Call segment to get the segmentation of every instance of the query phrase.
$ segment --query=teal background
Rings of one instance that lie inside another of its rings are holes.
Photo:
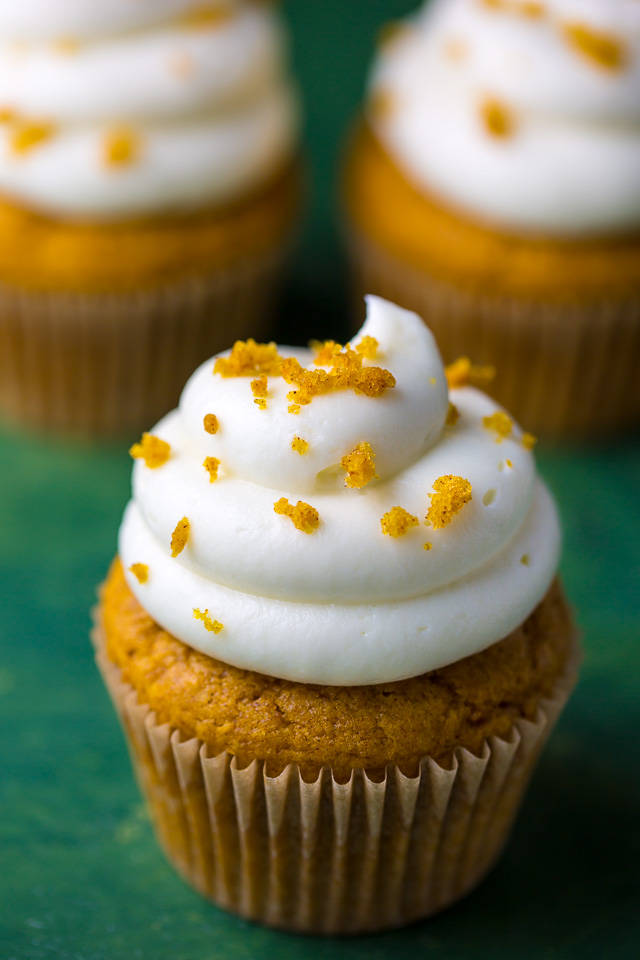
[[[564,580],[584,633],[586,654],[581,682],[545,753],[504,859],[478,891],[443,915],[400,932],[348,940],[323,941],[271,932],[230,917],[201,900],[177,878],[158,850],[130,772],[122,736],[91,658],[88,612],[115,547],[117,526],[128,495],[130,472],[127,443],[86,446],[22,436],[6,429],[0,438],[0,960],[219,960],[422,957],[438,960],[635,960],[640,953],[639,702],[640,445],[633,437],[586,449],[540,449],[538,461],[559,502],[565,525]],[[346,327],[345,278],[333,213],[333,172],[344,127],[357,105],[377,25],[411,8],[398,0],[293,0],[286,7],[296,33],[296,63],[306,96],[314,201],[287,297],[280,334],[291,340],[342,334]]]

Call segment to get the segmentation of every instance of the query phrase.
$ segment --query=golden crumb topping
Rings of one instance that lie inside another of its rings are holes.
[[[317,510],[308,504],[299,500],[294,507],[289,503],[288,499],[284,497],[274,503],[274,513],[289,517],[297,529],[308,534],[310,534],[318,528],[320,520]]]
[[[525,553],[525,554],[522,555],[520,559],[520,563],[525,566],[529,566],[530,564],[530,559],[529,555]]]
[[[492,137],[504,139],[509,138],[514,135],[515,125],[513,115],[510,109],[503,103],[493,98],[485,99],[481,105],[481,116],[485,129]]]
[[[505,462],[507,467],[512,468],[513,466],[512,462],[510,459],[506,459],[506,461]]]
[[[42,145],[51,139],[55,136],[56,129],[54,125],[50,123],[18,123],[12,131],[9,140],[9,144],[13,153],[20,155],[28,153],[35,148]]]
[[[208,609],[202,611],[198,608],[193,608],[193,615],[194,619],[201,620],[205,626],[206,630],[215,634],[219,634],[223,628],[223,624],[216,620],[210,618]]]
[[[139,137],[131,130],[123,128],[110,131],[105,138],[103,148],[104,161],[108,167],[121,167],[132,166],[137,161],[140,151],[140,144]]]
[[[449,426],[454,426],[457,422],[460,416],[459,410],[457,408],[452,402],[449,402],[448,407],[445,423]]]
[[[300,413],[300,405],[298,404],[290,404],[288,407],[288,413],[296,415]]]
[[[378,341],[372,337],[367,335],[362,337],[362,338],[355,348],[356,352],[361,356],[366,359],[372,360],[376,358],[379,345]]]
[[[563,26],[563,33],[570,46],[596,66],[607,70],[618,71],[625,67],[627,59],[627,52],[623,40],[613,35],[597,32],[580,23],[568,23]]]
[[[332,367],[329,371],[321,369],[311,371],[304,369],[296,359],[291,357],[282,361],[281,374],[288,384],[294,385],[298,388],[288,393],[287,398],[297,406],[309,404],[315,396],[345,389],[353,389],[356,394],[363,394],[370,397],[378,397],[388,389],[395,387],[396,381],[390,372],[379,367],[363,367],[363,357],[348,346],[328,355],[324,365]]]
[[[204,416],[204,430],[209,434],[213,435],[217,433],[219,427],[218,418],[213,414],[209,413]]]
[[[187,12],[180,17],[180,25],[188,29],[214,29],[225,24],[234,18],[234,11],[231,4],[204,4]]]
[[[488,365],[474,365],[468,357],[461,357],[445,367],[445,374],[450,389],[458,388],[470,385],[482,388],[491,383],[495,376],[496,372],[495,367]]]
[[[170,445],[165,441],[154,435],[144,432],[141,441],[132,445],[129,451],[132,458],[137,459],[143,459],[147,467],[152,468],[157,468],[164,464],[169,458],[171,450]]]
[[[454,515],[458,513],[464,505],[472,500],[472,489],[471,484],[467,479],[452,475],[446,475],[438,478],[433,485],[433,491],[430,495],[431,499],[431,504],[426,516],[426,522],[436,529],[443,528],[451,522]]]
[[[149,573],[149,566],[143,563],[134,563],[128,568],[134,575],[140,584],[143,584],[147,582]]]
[[[266,398],[268,394],[268,382],[266,374],[261,376],[251,381],[251,388],[254,398],[254,403],[259,406],[260,409],[267,409]]]
[[[522,436],[521,441],[524,448],[528,450],[532,450],[536,444],[537,440],[536,436],[529,432],[525,432]]]
[[[0,107],[0,124],[7,124],[12,123],[16,120],[16,115],[14,110],[8,107]]]
[[[432,544],[431,542],[427,542],[423,545],[423,549],[426,551],[430,551],[432,548]]]
[[[351,488],[362,488],[372,480],[378,478],[375,468],[375,454],[368,442],[361,442],[348,454],[341,459],[341,465],[346,472],[345,486]]]
[[[220,461],[218,458],[211,456],[207,456],[203,462],[204,469],[209,473],[210,483],[213,483],[217,478]]]
[[[236,341],[229,356],[218,358],[215,363],[213,372],[226,378],[248,376],[254,377],[262,375],[280,375],[282,360],[277,351],[277,345],[273,342],[266,344],[257,343],[253,338],[246,341]]]
[[[503,12],[510,13],[526,17],[532,19],[540,19],[545,17],[547,12],[545,5],[537,0],[482,0],[483,5],[487,8],[497,12]]]
[[[511,435],[513,427],[513,422],[507,414],[501,411],[497,411],[489,416],[483,417],[483,426],[488,430],[496,432],[496,443],[500,443],[504,439]]]
[[[190,526],[189,521],[187,517],[183,517],[177,524],[172,534],[171,543],[171,555],[174,559],[183,551],[189,538]]]
[[[53,44],[53,48],[56,53],[63,55],[73,55],[77,53],[80,47],[79,39],[69,36],[65,37],[60,37],[55,40]]]
[[[419,520],[403,508],[399,506],[394,506],[384,514],[380,521],[383,534],[396,538],[405,536],[410,528],[419,526]]]
[[[291,444],[292,449],[301,455],[305,454],[309,448],[309,444],[307,441],[296,435],[295,434]]]

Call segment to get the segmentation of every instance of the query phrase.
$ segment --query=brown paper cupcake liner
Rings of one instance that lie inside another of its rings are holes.
[[[640,379],[635,372],[640,351],[640,294],[634,298],[594,302],[580,301],[578,290],[573,301],[568,290],[563,302],[530,301],[461,287],[401,261],[361,234],[353,231],[348,238],[355,277],[355,291],[360,302],[365,293],[374,293],[419,313],[432,329],[446,363],[462,355],[470,356],[474,362],[495,364],[497,376],[489,391],[526,429],[548,437],[586,437],[617,430],[640,422]]]
[[[93,633],[98,666],[122,723],[136,775],[149,806],[156,833],[169,860],[192,887],[218,905],[251,920],[287,930],[328,935],[371,932],[403,925],[433,915],[469,892],[491,868],[502,851],[538,754],[567,700],[577,676],[578,642],[552,697],[540,704],[535,720],[517,719],[507,739],[488,738],[479,756],[458,748],[448,768],[425,756],[415,777],[406,776],[395,766],[389,766],[380,782],[356,768],[347,783],[337,781],[329,768],[323,768],[313,783],[304,780],[296,765],[288,765],[278,776],[270,776],[259,759],[242,768],[229,752],[211,756],[206,744],[197,738],[183,739],[179,731],[159,722],[106,655],[101,625],[97,621]]]
[[[238,338],[265,336],[290,243],[210,273],[183,278],[156,289],[111,293],[41,292],[0,284],[0,413],[8,420],[43,430],[84,435],[131,434],[149,426],[175,406],[185,382],[197,365]]]

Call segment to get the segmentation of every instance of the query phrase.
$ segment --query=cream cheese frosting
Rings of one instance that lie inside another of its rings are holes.
[[[0,16],[0,192],[45,212],[62,215],[114,218],[184,210],[230,202],[265,183],[289,159],[295,147],[299,124],[297,96],[286,69],[287,49],[285,30],[271,7],[236,0],[203,4],[188,0],[117,0],[89,4],[84,0],[23,0],[18,4],[4,4]]]
[[[368,116],[374,130],[405,175],[418,188],[441,196],[462,210],[507,227],[549,234],[579,235],[639,228],[640,214],[640,3],[632,0],[433,0],[399,29],[381,51],[372,73]]]
[[[118,548],[131,590],[156,622],[193,648],[237,666],[296,681],[333,685],[373,684],[414,676],[476,653],[507,635],[530,614],[550,586],[558,561],[560,534],[555,507],[516,425],[502,438],[484,422],[501,410],[491,398],[468,386],[450,391],[433,336],[417,315],[373,296],[368,298],[368,319],[353,344],[372,336],[379,344],[377,358],[363,361],[363,369],[379,365],[395,376],[395,386],[374,397],[344,389],[316,396],[296,414],[289,412],[291,386],[280,375],[267,376],[266,409],[255,404],[250,377],[214,375],[214,361],[205,362],[187,382],[178,409],[167,415],[151,432],[171,447],[167,461],[154,469],[138,459],[133,471],[133,497],[124,514]],[[472,498],[441,529],[425,523],[435,480],[453,474],[471,484]],[[347,488],[341,459],[364,442],[374,454],[377,477],[358,490]],[[318,528],[307,534],[273,507],[284,496],[294,506],[299,499],[317,511]],[[399,538],[384,535],[380,519],[398,505],[420,521]],[[172,534],[183,517],[189,522],[189,537],[182,552],[172,557]],[[281,355],[295,356],[304,368],[317,370],[310,350],[280,348]],[[220,462],[214,483],[203,464],[210,456]],[[194,615],[195,610],[223,627],[216,633]],[[204,427],[206,415],[215,414],[218,429],[212,435]],[[131,568],[143,563],[149,572],[142,584]],[[292,443],[297,436],[309,445],[301,455]],[[447,415],[450,399],[460,415],[455,423]]]

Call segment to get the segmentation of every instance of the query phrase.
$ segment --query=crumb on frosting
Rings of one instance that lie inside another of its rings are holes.
[[[520,563],[525,566],[529,566],[530,564],[530,559],[529,555],[525,553],[525,554],[522,555],[520,559]]]
[[[129,451],[132,458],[137,459],[143,459],[147,467],[152,468],[157,468],[161,466],[169,459],[171,451],[170,444],[154,435],[144,432],[140,442],[133,444]]]
[[[300,413],[300,406],[301,405],[293,403],[295,404],[290,404],[288,407],[288,413],[296,415]]]
[[[290,518],[297,530],[310,534],[318,528],[320,520],[317,510],[308,504],[299,500],[294,507],[290,504],[287,498],[282,497],[274,503],[274,511],[276,514],[286,516]]]
[[[268,393],[268,383],[267,376],[263,374],[257,378],[251,381],[251,388],[254,398],[254,403],[259,406],[260,409],[266,409],[267,405],[266,400]]]
[[[378,478],[375,468],[375,455],[370,444],[366,442],[361,442],[348,454],[341,459],[341,465],[346,472],[345,487],[361,489],[372,480]]]
[[[545,4],[534,0],[481,0],[482,4],[487,8],[497,12],[511,13],[533,19],[540,19],[545,17],[547,12]]]
[[[226,378],[248,376],[255,377],[263,375],[279,375],[281,371],[282,359],[278,353],[276,344],[272,342],[266,344],[258,343],[252,339],[245,341],[236,341],[228,357],[221,357],[216,360],[213,373]]]
[[[618,71],[624,68],[627,58],[627,53],[625,45],[622,39],[607,33],[601,33],[581,23],[568,23],[563,25],[563,33],[570,46],[597,67],[614,71]]]
[[[528,450],[532,450],[536,444],[537,440],[536,436],[529,432],[525,432],[522,436],[521,441],[523,447]],[[510,465],[509,461],[507,461],[509,464]]]
[[[483,425],[486,429],[496,433],[496,443],[501,443],[503,439],[507,438],[511,435],[513,427],[513,421],[507,414],[502,411],[497,411],[490,415],[483,417]]]
[[[446,425],[450,426],[454,426],[457,422],[460,416],[459,409],[451,402],[449,402],[445,421]]]
[[[503,103],[494,98],[488,98],[483,101],[481,105],[481,116],[485,129],[492,137],[500,139],[507,139],[514,135],[515,125],[512,111]]]
[[[15,122],[16,118],[16,113],[12,108],[4,106],[6,107],[0,107],[0,124],[9,124]]]
[[[513,464],[511,460],[506,458],[505,463],[508,468],[512,468],[513,466]]]
[[[147,564],[141,563],[134,563],[128,568],[134,575],[140,584],[143,584],[147,582],[149,573],[149,568]]]
[[[309,448],[309,443],[297,435],[295,435],[291,443],[291,448],[296,452],[301,455],[305,454]]]
[[[67,56],[76,54],[80,48],[80,44],[77,38],[70,36],[56,38],[53,43],[53,48],[56,53]]]
[[[10,147],[13,153],[19,155],[23,155],[28,153],[35,148],[42,145],[54,137],[56,130],[55,126],[51,123],[29,123],[25,122],[16,124],[10,135],[9,142]]]
[[[394,506],[384,514],[380,521],[383,534],[390,536],[394,538],[398,538],[406,535],[410,528],[419,526],[419,519],[400,506]]]
[[[216,620],[210,618],[208,609],[202,611],[198,608],[193,608],[193,615],[194,619],[201,620],[205,626],[206,630],[215,634],[219,634],[223,628],[223,624]]]
[[[283,360],[281,374],[287,383],[298,388],[287,394],[287,399],[297,405],[308,405],[315,396],[345,389],[353,389],[356,394],[363,394],[369,397],[377,397],[383,394],[387,389],[395,387],[396,381],[390,372],[379,367],[363,367],[363,357],[347,346],[328,355],[325,365],[330,366],[330,370],[307,370],[300,365],[299,361],[292,357]]]
[[[472,500],[472,489],[471,484],[467,479],[452,475],[445,475],[436,479],[433,485],[433,491],[430,495],[431,503],[425,519],[427,523],[432,525],[436,529],[442,528],[451,522],[453,516],[459,512],[465,504]]]
[[[379,347],[379,342],[373,337],[366,335],[355,345],[356,352],[362,357],[366,359],[372,360],[376,359],[377,354]]]
[[[492,382],[496,373],[495,367],[488,365],[474,365],[468,357],[464,356],[459,358],[445,367],[445,373],[449,388],[453,389],[471,385],[478,387],[485,387]]]
[[[174,559],[183,551],[189,538],[190,526],[189,521],[187,517],[183,517],[177,524],[172,534],[171,541],[171,555]]]
[[[130,129],[123,128],[110,131],[106,134],[103,145],[103,157],[107,167],[125,167],[132,166],[137,161],[140,151],[140,144],[139,137]]]
[[[423,549],[426,551],[430,551],[432,548],[432,543],[430,542],[426,542],[425,544],[424,542]]]
[[[184,13],[180,18],[180,25],[188,29],[215,29],[225,24],[234,18],[235,12],[232,5],[228,3],[223,4],[219,3],[213,4],[204,4],[189,11]]]
[[[203,462],[204,469],[209,473],[210,483],[214,483],[217,478],[220,461],[218,458],[211,456],[207,456]]]
[[[219,427],[219,423],[217,418],[215,414],[209,413],[204,416],[203,421],[204,429],[208,434],[215,435],[217,432]]]

